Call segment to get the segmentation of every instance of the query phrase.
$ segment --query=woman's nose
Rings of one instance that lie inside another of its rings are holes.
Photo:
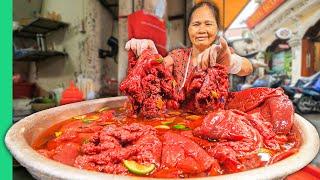
[[[198,30],[198,33],[202,33],[200,34],[205,33],[207,32],[207,31],[205,26],[201,25]]]

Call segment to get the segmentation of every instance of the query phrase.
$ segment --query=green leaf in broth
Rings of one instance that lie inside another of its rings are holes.
[[[190,120],[196,120],[200,118],[200,116],[196,115],[190,115],[185,117],[187,118],[185,119]]]
[[[83,141],[83,144],[88,144],[89,143],[89,139],[87,138],[86,137]]]
[[[167,125],[174,123],[175,119],[175,117],[171,117],[173,118],[168,118],[164,121],[160,122],[162,123],[160,124]]]
[[[178,125],[174,125],[173,128],[179,130],[189,130],[191,129],[182,124],[176,124]]]
[[[99,108],[98,112],[102,112],[106,110],[107,110],[111,109],[108,107],[104,107],[100,109]]]
[[[170,129],[170,127],[166,125],[158,125],[153,128],[160,129]]]
[[[61,136],[62,134],[62,132],[61,131],[57,131],[56,133],[55,131],[55,137],[57,138]]]
[[[93,121],[90,119],[82,119],[81,121],[86,124],[89,124]]]
[[[80,116],[74,116],[73,118],[78,120],[82,120],[87,116],[85,115],[78,115]]]

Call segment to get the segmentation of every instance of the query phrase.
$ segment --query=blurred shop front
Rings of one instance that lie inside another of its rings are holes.
[[[271,72],[276,74],[289,76],[287,77],[291,78],[292,64],[292,53],[291,48],[288,42],[288,38],[289,40],[292,32],[288,29],[282,28],[276,32],[276,35],[277,39],[272,42],[271,45],[267,47],[266,52],[266,60]]]
[[[270,70],[276,73],[288,75],[291,79],[291,83],[295,83],[301,76],[309,76],[320,70],[320,45],[319,41],[320,19],[320,0],[292,0],[288,1],[282,0],[264,0],[253,14],[248,18],[246,22],[254,37],[259,43],[260,50],[265,51],[267,63],[269,64]]]

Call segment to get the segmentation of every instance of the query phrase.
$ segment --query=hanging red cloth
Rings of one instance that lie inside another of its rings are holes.
[[[133,13],[128,16],[128,39],[134,38],[139,39],[149,39],[153,40],[158,51],[163,57],[167,55],[166,44],[167,39],[166,38],[166,28],[165,21],[164,21],[153,15],[147,13],[142,10]]]

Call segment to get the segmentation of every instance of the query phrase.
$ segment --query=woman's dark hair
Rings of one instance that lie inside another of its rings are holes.
[[[216,4],[210,1],[203,1],[199,3],[198,3],[194,6],[192,8],[189,14],[188,19],[188,27],[190,24],[192,15],[197,8],[198,10],[198,8],[206,6],[209,7],[213,14],[215,18],[217,25],[218,29],[221,29],[220,17],[219,10]]]

